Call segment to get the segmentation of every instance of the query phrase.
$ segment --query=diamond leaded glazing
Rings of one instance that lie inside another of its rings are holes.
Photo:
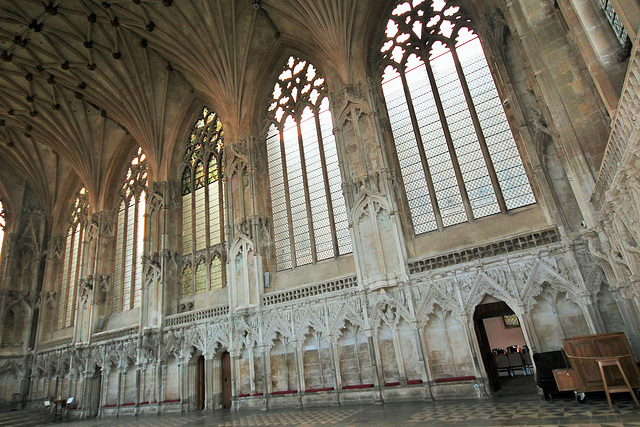
[[[415,233],[420,234],[534,203],[536,203],[479,39],[472,29],[472,23],[457,1],[436,0],[432,2],[415,0],[398,2],[387,24],[384,41],[380,50],[384,68],[382,84]]]

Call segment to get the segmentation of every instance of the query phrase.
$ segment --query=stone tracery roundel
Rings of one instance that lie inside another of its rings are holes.
[[[280,129],[289,116],[293,116],[294,120],[298,120],[307,106],[316,112],[327,95],[327,89],[325,80],[310,62],[291,56],[288,60],[274,87],[272,99],[268,109],[269,119]]]
[[[457,1],[443,0],[428,1],[424,0],[401,1],[393,10],[385,31],[385,40],[381,49],[382,56],[385,61],[403,65],[412,53],[423,59],[431,54],[432,49],[444,48],[468,39],[473,36],[469,28],[471,21],[464,13]]]

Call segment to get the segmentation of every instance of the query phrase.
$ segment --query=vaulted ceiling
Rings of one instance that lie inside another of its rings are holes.
[[[383,8],[380,0],[36,0],[0,0],[0,167],[23,176],[34,190],[45,208],[51,210],[65,176],[76,175],[89,191],[95,203],[119,154],[133,148],[132,140],[141,145],[155,169],[165,158],[167,139],[175,136],[176,128],[184,119],[185,100],[196,96],[216,110],[222,117],[228,137],[244,137],[255,128],[283,56],[289,50],[314,58],[320,68],[324,63],[339,80],[350,81],[353,61],[363,61],[367,51],[364,35],[370,28],[371,18]]]

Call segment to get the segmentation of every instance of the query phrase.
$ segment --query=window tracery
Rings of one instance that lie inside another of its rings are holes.
[[[116,312],[129,310],[140,306],[142,283],[142,257],[144,250],[144,235],[148,170],[145,153],[139,148],[128,169],[120,192],[116,231],[116,246],[114,276],[114,288],[112,304],[112,310]]]
[[[382,78],[382,88],[387,107],[415,233],[419,234],[535,203],[534,197],[479,39],[472,28],[471,21],[456,1],[435,0],[431,2],[415,0],[399,2],[393,11],[386,27],[385,38],[380,51],[385,68]]]
[[[211,263],[207,259],[219,258],[223,250],[224,242],[224,191],[221,166],[224,143],[224,133],[221,121],[216,113],[205,106],[199,118],[195,122],[187,142],[183,160],[182,183],[183,213],[183,252],[184,262],[195,266],[188,277],[183,275],[183,280],[188,279],[190,283],[183,283],[183,297],[223,287],[223,277],[217,277],[209,267]]]
[[[60,297],[57,324],[57,329],[73,326],[75,319],[75,309],[78,287],[78,283],[83,274],[83,270],[84,234],[88,216],[88,194],[83,186],[77,194],[74,202],[71,207],[68,219],[68,225],[65,248],[63,262]]]
[[[277,269],[284,270],[338,256],[352,251],[345,202],[342,194],[340,173],[327,88],[324,79],[313,65],[306,61],[292,56],[288,60],[276,82],[268,112],[269,126],[266,139],[270,182]]]

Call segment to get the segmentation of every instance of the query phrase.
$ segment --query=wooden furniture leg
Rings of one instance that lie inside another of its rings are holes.
[[[640,405],[628,380],[621,366],[619,358],[598,359],[597,361],[602,378],[606,396],[610,407],[613,408],[610,393],[629,392],[636,405],[640,407]],[[604,371],[604,366],[609,366],[616,367],[621,374],[625,385],[613,386],[608,385]]]

